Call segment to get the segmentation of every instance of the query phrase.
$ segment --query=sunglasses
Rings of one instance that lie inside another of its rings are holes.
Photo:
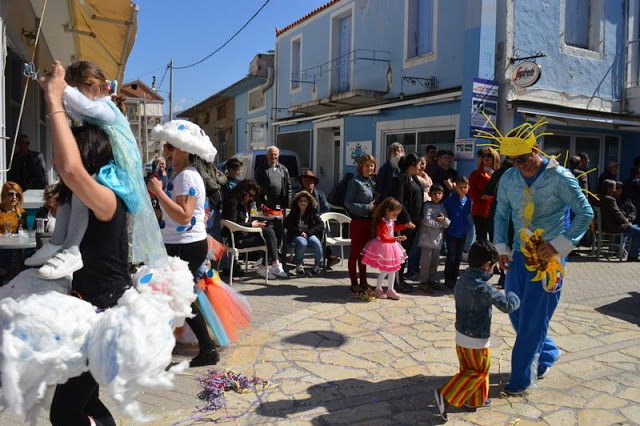
[[[482,154],[481,157],[484,158],[493,158],[493,154]]]
[[[525,154],[527,155],[520,156],[512,159],[514,163],[516,163],[522,165],[526,163],[531,157],[531,154]]]
[[[20,196],[20,194],[16,192],[9,192],[7,193],[9,197],[14,197],[19,198]]]

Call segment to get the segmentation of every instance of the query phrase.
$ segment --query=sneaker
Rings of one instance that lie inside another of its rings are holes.
[[[526,389],[518,390],[512,390],[505,386],[501,392],[501,395],[506,396],[520,396],[524,394],[525,390]]]
[[[322,267],[318,265],[317,265],[310,271],[310,275],[313,276],[317,276],[322,274]]]
[[[327,266],[330,267],[334,266],[340,263],[341,262],[341,258],[337,256],[330,256],[327,260]]]
[[[272,265],[270,269],[271,273],[278,277],[286,278],[289,276],[288,275],[284,270],[282,266],[283,265],[279,263],[276,265]]]
[[[446,411],[446,403],[441,393],[436,389],[434,391],[434,399],[440,415],[444,421],[448,421],[448,417]]]
[[[262,265],[258,267],[256,271],[259,276],[263,277],[267,277],[267,273],[268,275],[268,279],[275,279],[277,278],[275,274],[274,274],[270,271],[263,265]]]
[[[542,367],[542,369],[541,371],[539,368],[537,377],[540,381],[540,379],[544,379],[549,373],[551,369],[551,367]]]
[[[297,276],[305,276],[306,273],[303,265],[299,264],[301,265],[297,265],[295,270]]]
[[[83,267],[83,262],[80,253],[75,254],[70,252],[67,250],[63,250],[63,251],[50,258],[38,271],[38,276],[43,279],[50,280],[58,279],[72,274]]]
[[[25,259],[24,264],[28,266],[40,266],[45,264],[48,260],[62,249],[62,245],[49,244],[43,246],[39,249],[29,258]]]
[[[189,366],[192,367],[198,367],[217,364],[219,362],[220,358],[219,354],[216,349],[211,349],[213,350],[202,352],[202,351],[195,357],[190,361]]]
[[[485,400],[484,404],[479,406],[472,406],[468,404],[463,404],[466,408],[473,409],[488,407],[492,405],[492,400],[490,399],[486,399],[488,400]]]
[[[413,271],[409,271],[404,275],[404,279],[407,280],[411,280],[413,281],[419,279],[419,275],[415,272]]]
[[[386,299],[387,297],[387,296],[382,288],[378,289],[376,289],[375,288],[374,293],[377,299]]]
[[[431,293],[435,293],[434,292],[429,282],[420,282],[419,287],[423,292],[431,294]]]
[[[261,257],[259,259],[251,263],[253,264],[250,266],[256,268],[264,264],[264,259],[265,258]]]
[[[390,299],[395,300],[399,300],[400,298],[400,296],[395,290],[391,289],[392,290],[387,290],[386,295],[387,298]]]

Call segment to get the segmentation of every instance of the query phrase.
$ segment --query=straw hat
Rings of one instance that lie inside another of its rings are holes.
[[[217,151],[210,139],[200,127],[194,123],[184,120],[173,120],[166,123],[156,125],[153,129],[151,135],[152,140],[157,141],[165,141],[183,151],[196,155],[207,162],[212,162],[215,158]]]

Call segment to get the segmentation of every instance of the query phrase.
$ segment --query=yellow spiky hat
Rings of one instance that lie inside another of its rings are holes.
[[[516,127],[503,136],[487,115],[481,112],[495,131],[497,135],[483,130],[477,130],[474,137],[492,140],[497,143],[478,144],[478,146],[488,146],[493,147],[499,151],[501,155],[514,156],[526,155],[534,151],[543,152],[535,147],[538,138],[547,135],[552,135],[552,133],[540,133],[536,135],[535,132],[538,128],[547,124],[546,118],[542,118],[536,124],[525,123]]]

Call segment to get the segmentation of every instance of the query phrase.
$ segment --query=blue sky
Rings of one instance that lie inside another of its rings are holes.
[[[151,86],[152,75],[156,75],[158,86],[171,57],[176,67],[188,65],[198,61],[219,47],[230,37],[264,4],[265,0],[133,0],[139,7],[137,39],[127,62],[124,82],[139,79]],[[251,59],[258,53],[263,53],[275,47],[275,27],[282,28],[329,1],[327,0],[271,0],[266,6],[240,34],[224,48],[205,62],[185,70],[174,70],[174,111],[183,110],[201,101],[245,76]],[[169,82],[169,73],[167,73],[158,93],[166,99],[165,108],[168,112],[168,98]]]

